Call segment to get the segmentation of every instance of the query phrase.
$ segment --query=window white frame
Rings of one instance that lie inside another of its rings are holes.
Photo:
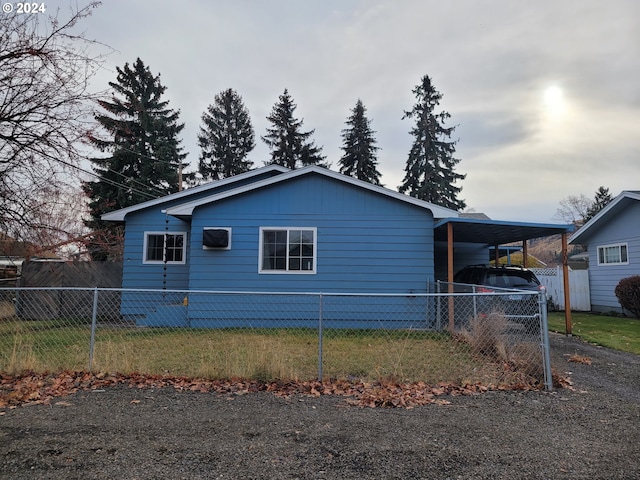
[[[628,243],[620,243],[618,244],[602,245],[597,247],[597,262],[598,266],[627,265],[629,264]]]
[[[295,275],[316,274],[317,268],[317,227],[260,227],[259,240],[258,273],[263,274],[293,274]],[[265,249],[265,235],[269,235],[273,233],[279,234],[278,243],[273,243],[273,248],[277,248],[279,242],[281,251],[279,256],[272,256],[271,260],[264,256],[268,253]],[[296,241],[299,237],[297,233],[302,231],[311,232],[313,237],[312,242],[304,242],[300,239],[300,244],[293,244],[292,241]],[[281,263],[278,269],[275,265],[272,269],[267,266],[268,261]],[[309,247],[313,248],[311,253]]]
[[[185,264],[186,260],[187,232],[162,231],[144,231],[143,254],[143,264]],[[154,258],[150,259],[149,257],[150,237],[162,237],[162,259]],[[169,237],[177,237],[182,236],[182,245],[179,247],[168,245],[168,241]],[[181,260],[168,259],[167,252],[170,250],[174,252],[181,251]]]

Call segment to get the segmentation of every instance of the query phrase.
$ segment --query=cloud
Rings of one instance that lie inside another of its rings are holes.
[[[115,79],[115,67],[140,57],[155,74],[159,72],[173,108],[180,109],[185,128],[183,142],[193,165],[198,161],[196,137],[202,112],[220,90],[236,88],[250,111],[257,137],[264,134],[267,114],[287,86],[308,129],[315,129],[314,139],[337,170],[341,143],[340,132],[358,97],[363,101],[377,134],[382,182],[392,189],[400,184],[411,141],[411,121],[401,117],[416,101],[411,91],[427,73],[443,96],[440,108],[450,113],[458,144],[459,172],[467,174],[461,195],[471,207],[497,218],[550,222],[560,201],[568,195],[591,195],[602,184],[615,193],[625,188],[640,188],[640,140],[636,130],[640,122],[640,2],[624,0],[606,4],[600,0],[517,2],[502,0],[444,2],[439,0],[365,1],[354,0],[303,2],[288,0],[256,1],[172,1],[110,0],[97,9],[87,25],[89,34],[119,50],[108,59],[109,67],[98,79],[104,86]],[[554,118],[544,109],[543,92],[553,84],[562,89],[567,103],[567,115]],[[260,139],[251,157],[258,166],[269,157]]]

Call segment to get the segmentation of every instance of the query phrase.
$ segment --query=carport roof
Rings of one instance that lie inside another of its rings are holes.
[[[436,222],[434,228],[435,241],[448,241],[448,225],[453,224],[453,242],[476,243],[484,244],[488,246],[500,245],[565,233],[570,233],[575,229],[574,225],[530,223],[468,218],[446,218]]]

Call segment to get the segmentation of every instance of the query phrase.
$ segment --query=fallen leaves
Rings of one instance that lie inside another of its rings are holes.
[[[345,380],[313,381],[281,381],[265,382],[235,378],[224,380],[209,380],[174,376],[146,375],[135,373],[129,375],[66,371],[58,374],[24,373],[16,376],[0,374],[0,408],[14,408],[21,405],[50,404],[52,399],[82,391],[103,391],[108,386],[123,385],[138,389],[171,387],[179,391],[214,393],[232,397],[262,391],[284,398],[289,398],[296,395],[315,397],[330,395],[346,397],[347,405],[363,407],[412,408],[423,405],[450,405],[450,401],[445,398],[460,395],[476,395],[492,390],[536,390],[541,387],[523,382],[512,385],[457,385],[453,383],[444,383],[429,385],[423,382],[410,383],[349,381]],[[71,403],[59,401],[53,405],[71,406]],[[141,402],[135,398],[130,403],[134,405]]]
[[[574,390],[573,383],[569,377],[565,375],[561,375],[556,372],[553,372],[552,376],[553,388],[561,388],[565,389]]]
[[[592,359],[586,356],[582,356],[577,354],[573,354],[568,358],[568,362],[585,364],[586,365],[591,365],[592,363]]]

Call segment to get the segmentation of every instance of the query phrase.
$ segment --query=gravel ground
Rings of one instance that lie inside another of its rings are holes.
[[[138,390],[120,386],[55,399],[50,405],[34,405],[5,410],[0,417],[0,478],[23,479],[136,479],[164,478],[181,479],[261,479],[265,478],[298,479],[640,479],[640,357],[589,345],[575,338],[552,335],[553,369],[570,376],[575,390],[562,389],[551,392],[491,392],[480,395],[449,397],[450,405],[429,405],[412,409],[362,408],[347,406],[344,398],[332,396],[279,398],[266,392],[232,397],[190,392],[180,394],[173,389]],[[570,354],[590,357],[591,365],[567,362]]]

